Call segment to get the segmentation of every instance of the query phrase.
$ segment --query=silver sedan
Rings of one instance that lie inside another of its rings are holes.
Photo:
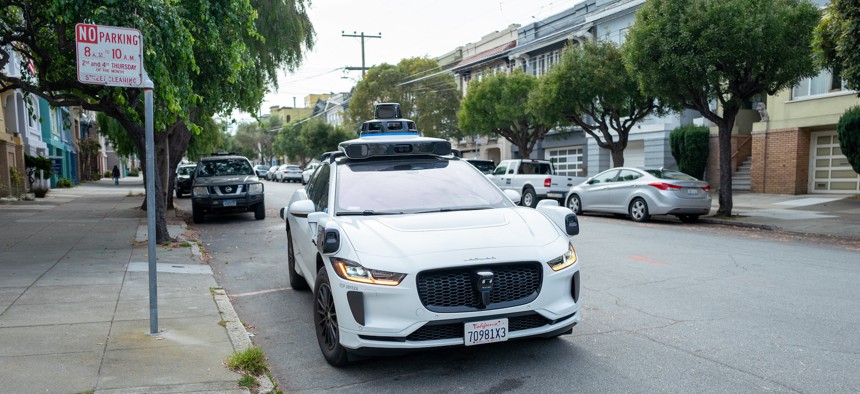
[[[712,200],[708,184],[684,173],[660,168],[647,168],[617,167],[602,172],[571,188],[567,196],[566,205],[578,215],[584,211],[625,214],[638,223],[648,221],[652,215],[676,215],[682,222],[689,223],[696,222],[699,216],[709,214]]]

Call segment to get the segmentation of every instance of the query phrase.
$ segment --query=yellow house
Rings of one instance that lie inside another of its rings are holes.
[[[766,108],[760,108],[761,120],[753,124],[751,135],[752,139],[751,191],[761,193],[792,194],[823,193],[860,194],[860,176],[854,171],[841,151],[837,131],[838,120],[849,107],[860,105],[860,99],[855,91],[846,89],[842,81],[834,77],[825,69],[816,77],[803,80],[795,87],[767,98]]]

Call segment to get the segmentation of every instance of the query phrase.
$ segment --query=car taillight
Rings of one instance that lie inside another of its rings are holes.
[[[544,187],[548,188],[551,187],[551,178],[546,178],[544,182]]]
[[[701,188],[703,189],[701,190],[708,192],[710,191],[710,187],[709,186],[705,186]]]
[[[660,190],[678,190],[682,189],[682,187],[677,185],[660,182],[653,182],[655,183],[650,183],[649,186],[652,186]]]

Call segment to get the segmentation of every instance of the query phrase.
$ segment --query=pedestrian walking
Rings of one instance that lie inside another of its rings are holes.
[[[120,184],[118,183],[120,174],[119,168],[115,165],[113,168],[112,173],[115,185],[116,185]]]

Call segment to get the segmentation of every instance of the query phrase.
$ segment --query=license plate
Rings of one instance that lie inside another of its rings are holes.
[[[697,195],[698,193],[698,189],[688,188],[687,190],[687,194],[690,195]]]
[[[237,203],[236,200],[224,200],[223,202],[223,206],[228,207],[232,207],[236,206]]]
[[[468,346],[505,341],[508,339],[508,318],[482,321],[465,323],[464,328],[465,338],[465,345]]]
[[[562,194],[558,193],[549,193],[548,192],[547,197],[552,198],[561,198],[562,196]]]

